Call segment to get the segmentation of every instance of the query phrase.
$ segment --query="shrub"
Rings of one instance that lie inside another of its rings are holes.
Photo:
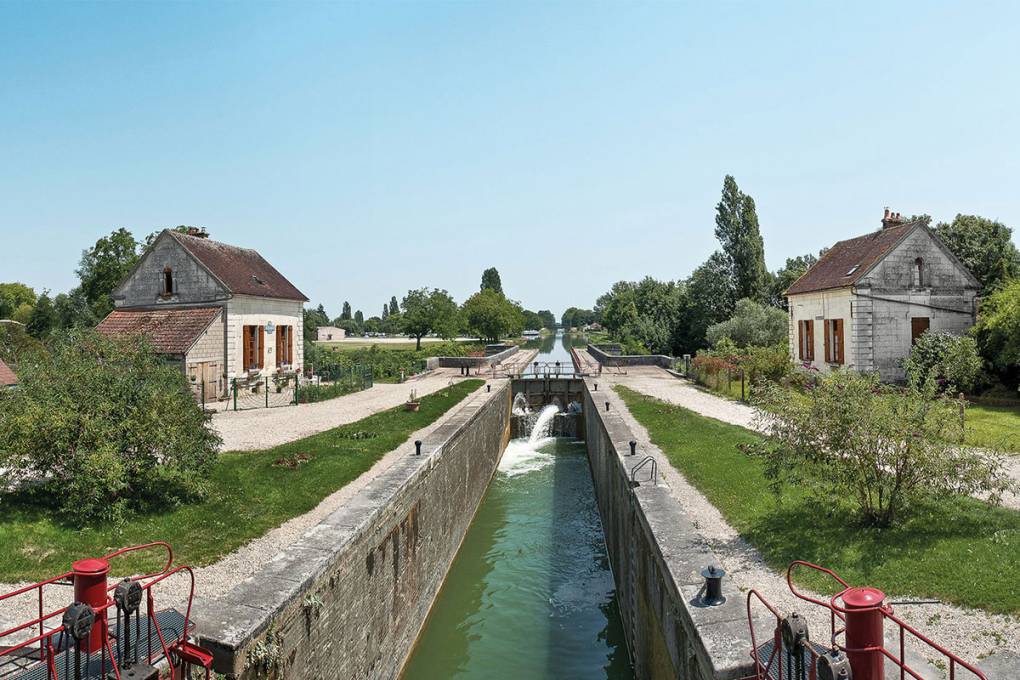
[[[903,364],[909,381],[918,387],[930,380],[935,381],[941,391],[955,392],[960,390],[970,392],[978,384],[982,371],[982,361],[978,353],[974,338],[957,336],[944,332],[935,332],[927,331],[920,336]]]
[[[142,339],[112,340],[90,331],[73,331],[54,338],[49,354],[19,365],[20,389],[0,394],[0,465],[18,477],[46,479],[48,496],[55,499],[68,519],[80,524],[97,519],[118,519],[126,507],[182,502],[202,495],[206,488],[206,475],[215,459],[220,439],[207,425],[207,418],[194,400],[183,372],[163,361]]]
[[[1020,370],[1020,278],[995,291],[982,301],[977,324],[973,330],[981,354],[1001,376],[1013,381]]]
[[[1000,454],[959,447],[962,431],[958,402],[937,395],[930,381],[924,389],[912,385],[904,390],[883,386],[875,376],[848,371],[836,371],[819,379],[809,398],[773,383],[765,383],[755,392],[756,425],[769,435],[748,448],[749,452],[763,457],[765,474],[778,494],[784,484],[798,484],[818,494],[820,504],[831,505],[842,499],[850,499],[864,522],[886,527],[913,501],[982,492],[997,500],[1003,493],[1017,487],[1004,473]]]
[[[743,299],[737,302],[732,318],[725,321],[709,326],[706,332],[707,341],[714,347],[724,339],[729,339],[738,347],[749,347],[754,346],[763,347],[774,346],[786,341],[788,333],[788,315],[782,310],[761,304],[750,299]]]

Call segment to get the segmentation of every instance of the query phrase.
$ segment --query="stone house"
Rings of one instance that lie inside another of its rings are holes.
[[[143,334],[170,360],[179,363],[183,371],[198,384],[205,383],[207,399],[226,395],[232,378],[252,379],[278,372],[302,371],[303,363],[303,305],[308,299],[256,251],[209,240],[205,230],[191,229],[186,233],[165,229],[148,248],[134,268],[112,293],[115,308],[96,329],[110,335]]]
[[[344,339],[346,335],[346,331],[345,329],[332,326],[320,326],[317,330],[317,341],[332,341]]]
[[[891,213],[887,208],[879,231],[836,243],[786,291],[789,307],[789,344],[792,361],[826,371],[840,366],[879,374],[884,381],[902,381],[905,376],[901,363],[907,357],[914,342],[926,330],[964,334],[975,322],[979,282],[939,239],[921,222],[904,222],[899,213]]]

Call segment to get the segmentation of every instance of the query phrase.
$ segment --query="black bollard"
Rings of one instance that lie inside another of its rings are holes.
[[[722,579],[725,575],[725,571],[712,565],[704,569],[701,573],[705,580],[704,594],[701,600],[702,605],[707,606],[716,606],[725,602],[725,598],[722,594]]]
[[[636,454],[636,441],[632,440],[629,442],[630,450],[630,455],[633,456]]]
[[[610,409],[610,402],[608,401],[605,402],[605,406],[607,413]]]
[[[598,391],[598,383],[594,383],[594,391]]]
[[[422,441],[420,440],[416,440],[415,443],[416,452],[415,455],[420,457],[421,453]]]
[[[487,392],[491,392],[491,384],[487,384],[486,386],[487,388]]]

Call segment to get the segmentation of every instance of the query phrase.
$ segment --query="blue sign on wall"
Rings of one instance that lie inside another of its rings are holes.
[[[275,331],[275,326],[272,321],[271,321],[266,324],[265,329],[266,334],[269,335],[273,334]]]

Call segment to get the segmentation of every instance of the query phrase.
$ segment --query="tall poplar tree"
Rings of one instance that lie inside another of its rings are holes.
[[[715,233],[722,247],[722,251],[730,267],[736,299],[749,298],[760,301],[766,300],[769,287],[769,276],[764,259],[764,244],[760,233],[754,199],[741,192],[733,176],[727,175],[724,180],[721,199],[717,206],[716,225]]]

